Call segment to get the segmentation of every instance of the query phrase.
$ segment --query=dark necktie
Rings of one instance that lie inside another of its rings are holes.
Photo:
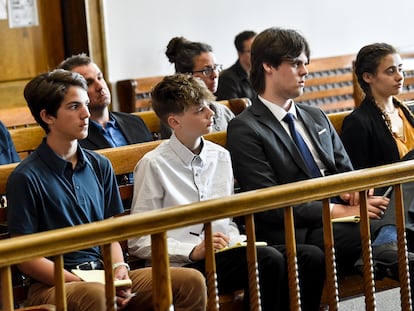
[[[288,123],[289,128],[292,138],[297,146],[308,169],[312,176],[313,177],[321,177],[321,174],[319,168],[316,163],[308,147],[300,133],[296,130],[294,122],[294,118],[291,113],[287,113],[283,120]]]

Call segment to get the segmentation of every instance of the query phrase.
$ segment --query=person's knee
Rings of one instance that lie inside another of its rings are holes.
[[[206,280],[203,275],[197,270],[190,268],[172,268],[171,273],[173,292],[173,297],[176,310],[196,310],[194,311],[205,310],[207,298]]]
[[[272,247],[258,247],[257,249],[258,263],[259,269],[263,271],[268,271],[272,270],[276,272],[283,276],[286,264],[285,263],[285,259],[282,253],[276,249]]]
[[[94,282],[76,282],[72,283],[66,283],[67,298],[68,310],[83,310],[90,311],[101,310],[105,310],[106,306],[106,297],[105,288],[103,284]]]
[[[313,245],[301,245],[298,249],[298,256],[302,262],[310,266],[320,267],[324,267],[325,265],[325,255],[323,251],[318,247]]]

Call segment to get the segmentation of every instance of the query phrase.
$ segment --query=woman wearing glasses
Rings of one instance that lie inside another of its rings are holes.
[[[211,46],[205,43],[190,41],[182,37],[174,37],[169,42],[165,53],[169,61],[174,64],[176,73],[187,73],[199,78],[204,82],[209,90],[214,94],[217,90],[219,74],[222,69],[222,65],[217,64],[213,51]],[[234,117],[232,111],[225,106],[211,101],[210,108],[215,112],[214,120],[213,131],[219,131],[226,130],[228,122]],[[161,123],[161,139],[169,138],[171,134],[171,129],[167,126]]]

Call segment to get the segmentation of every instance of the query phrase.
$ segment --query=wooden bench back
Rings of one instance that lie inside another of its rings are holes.
[[[348,55],[344,55],[311,59],[308,68],[309,73],[305,81],[304,93],[294,101],[319,107],[327,113],[338,112],[346,110],[350,110],[354,108],[353,89],[353,67],[354,53]]]
[[[309,73],[308,77],[306,78],[304,94],[297,99],[298,102],[302,102],[319,107],[328,113],[354,109],[353,90],[353,80],[352,65],[355,55],[350,54],[331,57],[316,58],[312,59],[308,67]],[[133,112],[139,110],[145,110],[150,108],[150,92],[153,86],[163,78],[161,75],[153,77],[130,79],[118,81],[116,85],[120,110],[126,112]]]
[[[12,139],[17,152],[22,160],[31,152],[35,150],[45,136],[45,131],[38,125],[34,125],[29,127],[21,127],[14,129],[9,130]]]
[[[36,124],[26,127],[20,127],[9,129],[12,139],[19,156],[23,159],[39,145],[45,135],[44,130]],[[147,111],[133,112],[134,115],[141,117],[156,141],[160,136],[160,120],[153,110],[149,110]],[[236,115],[242,111],[251,104],[249,99],[245,98],[234,99],[219,101],[218,103],[225,105],[231,109]]]
[[[131,113],[132,112],[149,110],[151,107],[150,93],[152,89],[156,84],[162,80],[164,76],[156,76],[152,77],[147,77],[132,79],[121,80],[116,83],[116,87],[119,105],[119,111]]]
[[[25,107],[12,107],[8,108],[0,109],[0,119],[7,128],[11,129],[32,126],[38,124],[33,117],[28,107],[24,106]]]
[[[402,93],[398,96],[401,100],[408,101],[413,101],[414,99],[414,53],[402,53],[401,55],[403,64],[404,74],[405,79],[404,80],[404,85]]]

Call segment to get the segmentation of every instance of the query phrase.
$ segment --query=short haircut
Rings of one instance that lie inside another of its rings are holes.
[[[369,84],[364,81],[363,77],[363,73],[377,74],[376,73],[379,65],[382,59],[389,54],[393,54],[398,53],[396,48],[386,43],[372,43],[374,44],[367,45],[361,48],[357,55],[354,67],[355,73],[359,83],[362,89],[367,96],[371,96],[371,92]]]
[[[250,79],[253,87],[258,94],[262,94],[265,89],[265,80],[263,64],[266,63],[274,67],[278,67],[283,61],[296,58],[303,52],[310,61],[310,51],[309,46],[305,38],[295,30],[278,28],[268,28],[257,35],[252,45],[251,52],[251,68]]]
[[[215,98],[214,95],[210,92],[202,80],[191,75],[183,74],[174,74],[176,75],[167,76],[155,86],[151,93],[152,105],[154,111],[161,120],[167,124],[169,115],[174,114],[183,114],[189,107],[198,106],[204,101],[212,102]]]
[[[244,52],[244,42],[256,36],[257,34],[256,32],[252,31],[244,31],[240,33],[235,37],[234,44],[238,52]]]
[[[40,116],[41,110],[46,110],[47,114],[55,117],[57,116],[57,112],[67,93],[69,88],[73,86],[80,87],[86,91],[87,91],[87,84],[83,76],[77,73],[61,69],[57,69],[50,72],[47,72],[39,75],[28,82],[24,89],[24,96],[31,112],[34,118],[45,131],[47,133],[49,133],[48,125],[44,122]]]
[[[170,63],[174,64],[176,73],[191,73],[194,69],[194,59],[201,54],[207,52],[214,52],[211,46],[205,43],[189,41],[183,37],[173,37],[169,42],[166,49],[165,53]]]
[[[80,54],[73,55],[67,58],[59,64],[57,68],[63,69],[67,70],[72,71],[73,68],[80,66],[88,65],[92,63],[92,59],[84,53],[80,53]]]

